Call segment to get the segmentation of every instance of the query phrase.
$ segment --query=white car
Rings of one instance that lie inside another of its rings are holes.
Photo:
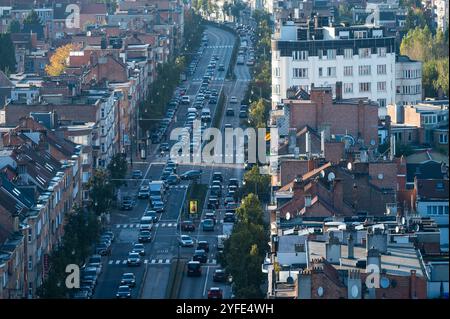
[[[229,102],[233,104],[237,104],[238,102],[237,98],[235,96],[231,96]]]
[[[182,104],[188,104],[190,103],[190,99],[189,96],[185,95],[183,95],[181,100]]]
[[[192,238],[190,236],[186,235],[181,235],[179,239],[179,242],[182,247],[192,247],[194,246],[194,242]]]

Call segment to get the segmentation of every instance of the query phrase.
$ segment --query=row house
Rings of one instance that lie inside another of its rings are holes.
[[[4,151],[1,159],[1,187],[0,204],[2,215],[2,222],[6,220],[5,226],[11,234],[16,234],[21,229],[26,245],[22,266],[15,268],[14,272],[23,274],[10,275],[9,278],[23,278],[23,282],[15,285],[23,290],[16,297],[33,298],[37,287],[41,284],[48,271],[48,257],[51,251],[60,244],[62,236],[64,232],[63,228],[65,215],[69,213],[74,204],[79,204],[80,167],[79,148],[67,141],[65,142],[57,138],[36,123],[32,124],[32,119],[28,119],[20,125],[3,136]]]

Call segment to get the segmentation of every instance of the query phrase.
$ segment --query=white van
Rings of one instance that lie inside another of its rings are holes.
[[[197,117],[197,109],[195,108],[188,108],[187,113],[190,114],[195,114]]]
[[[139,226],[140,230],[146,230],[151,231],[151,230],[153,226],[153,218],[149,216],[144,216],[146,217],[142,217],[140,221],[140,225]]]

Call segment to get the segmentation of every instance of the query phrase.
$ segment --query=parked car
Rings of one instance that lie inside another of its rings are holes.
[[[193,257],[193,261],[199,261],[201,263],[206,263],[207,261],[207,255],[205,251],[206,250],[201,249],[199,250],[195,250]]]
[[[125,285],[131,288],[136,286],[136,279],[134,273],[124,273],[122,276],[120,283],[121,285]]]
[[[211,287],[208,291],[208,299],[222,299],[223,297],[223,293],[221,288],[217,287]]]
[[[213,275],[213,282],[220,282],[225,283],[227,281],[227,277],[225,271],[222,269],[216,269]]]
[[[95,253],[102,256],[110,255],[111,254],[111,250],[110,246],[109,246],[104,243],[100,243],[96,246]]]
[[[193,276],[201,276],[201,265],[199,261],[189,261],[187,264],[187,275],[188,277]]]
[[[127,259],[127,265],[130,266],[140,266],[141,264],[141,259],[138,253],[134,252],[130,252]]]
[[[151,240],[151,232],[147,230],[142,230],[144,231],[140,231],[138,237],[138,241],[139,243],[150,242]]]
[[[192,247],[194,246],[194,242],[192,238],[190,236],[186,235],[181,235],[179,239],[179,242],[180,246],[185,247]]]
[[[195,226],[193,222],[191,221],[183,221],[181,224],[181,231],[195,231]]]
[[[202,223],[202,227],[203,231],[214,231],[214,221],[211,219],[204,219]]]
[[[129,286],[127,285],[120,285],[116,294],[116,297],[120,299],[126,298],[125,299],[131,298],[131,290]]]

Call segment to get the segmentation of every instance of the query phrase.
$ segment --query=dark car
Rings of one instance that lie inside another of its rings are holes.
[[[139,170],[134,170],[132,173],[132,178],[135,179],[141,179],[142,177],[142,172]]]
[[[224,71],[225,69],[225,68],[224,64],[219,64],[218,69],[218,71]]]
[[[226,282],[227,278],[225,271],[222,269],[216,269],[213,275],[213,282],[222,282],[222,283]]]
[[[215,287],[211,287],[208,292],[208,299],[222,299],[223,297],[223,293],[221,288]]]
[[[128,196],[124,196],[122,199],[121,205],[121,209],[124,210],[132,210],[133,206],[133,202],[132,198]]]
[[[181,224],[181,230],[184,231],[195,231],[195,226],[193,222],[191,221],[183,221]]]
[[[127,259],[127,265],[130,266],[140,266],[141,264],[141,259],[138,253],[134,252],[130,252]]]
[[[230,223],[234,223],[235,221],[235,215],[232,213],[225,213],[223,221],[226,222]]]
[[[207,208],[210,209],[217,209],[219,206],[219,199],[216,197],[212,197],[212,196],[208,199],[208,203]]]
[[[138,241],[139,243],[150,242],[151,240],[151,232],[147,230],[142,230],[141,232],[140,230],[138,237]]]
[[[180,178],[183,180],[190,180],[199,179],[201,177],[202,171],[203,170],[190,170],[180,175]]]
[[[139,254],[140,256],[144,256],[145,254],[145,248],[143,244],[141,243],[138,243],[134,244],[133,248],[133,252],[135,252]]]
[[[226,112],[226,116],[234,116],[235,114],[234,109],[232,108],[227,108]]]
[[[167,143],[161,143],[160,146],[160,151],[164,151],[165,152],[170,150],[169,144]]]
[[[136,281],[134,273],[124,273],[122,276],[120,283],[121,285],[125,285],[130,287],[135,287],[136,283]]]
[[[207,261],[207,255],[205,251],[206,250],[200,249],[196,249],[193,256],[193,261],[199,261],[201,263],[206,263]]]
[[[217,181],[223,182],[223,176],[221,172],[214,172],[213,175],[212,180],[214,181],[219,180]]]
[[[247,111],[246,111],[243,110],[239,112],[239,118],[247,118],[248,116]]]
[[[187,276],[201,276],[201,265],[199,261],[189,261],[187,265]]]
[[[203,249],[207,254],[209,251],[209,243],[206,241],[198,241],[197,246],[197,250],[201,250]]]
[[[158,221],[158,216],[156,212],[157,211],[151,210],[147,210],[146,212],[145,210],[143,217],[151,217],[154,224],[155,223]]]
[[[180,180],[180,177],[179,176],[175,174],[172,174],[167,177],[166,181],[168,185],[175,185],[179,184]]]
[[[120,285],[116,294],[116,297],[119,298],[131,298],[131,290],[129,286],[127,285]]]
[[[208,103],[212,105],[212,104],[216,104],[218,100],[217,99],[216,97],[212,96],[211,96]]]
[[[160,213],[164,212],[165,208],[164,203],[160,201],[156,201],[152,203],[152,209],[158,213]]]
[[[228,182],[228,187],[233,186],[239,187],[239,182],[237,178],[230,178]]]
[[[104,243],[101,243],[96,246],[96,251],[95,249],[96,254],[103,256],[109,255],[111,254],[111,250],[110,246],[109,246]]]

